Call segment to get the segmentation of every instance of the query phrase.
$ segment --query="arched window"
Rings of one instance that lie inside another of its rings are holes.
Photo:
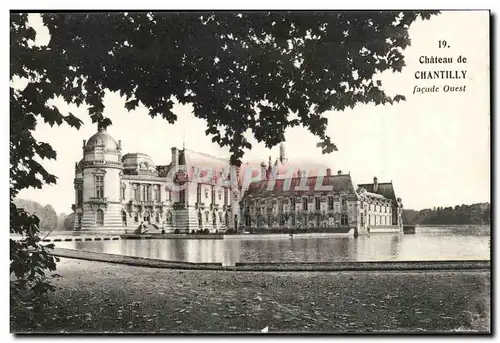
[[[104,213],[102,209],[98,209],[96,212],[96,225],[99,226],[103,226],[104,222]]]
[[[133,213],[134,221],[137,223],[139,220],[138,213],[136,212]]]
[[[160,221],[160,214],[158,213],[156,213],[155,219],[156,223],[159,223]]]
[[[341,225],[344,226],[348,225],[348,218],[346,214],[342,214],[341,217]]]
[[[198,224],[200,228],[201,228],[203,224],[203,220],[201,212],[199,212],[198,215]]]

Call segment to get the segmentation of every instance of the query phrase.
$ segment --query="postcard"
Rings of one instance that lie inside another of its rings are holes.
[[[490,19],[490,11],[371,10],[367,11],[143,11],[10,13],[10,331],[15,334],[45,333],[268,334],[491,334],[491,304]]]

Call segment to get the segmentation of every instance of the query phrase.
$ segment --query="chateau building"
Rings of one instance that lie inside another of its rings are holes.
[[[326,175],[320,175],[307,177],[303,175],[290,178],[269,178],[251,184],[243,199],[242,205],[243,209],[242,216],[245,226],[254,229],[264,228],[271,229],[278,229],[285,228],[289,229],[316,230],[331,232],[348,232],[352,230],[360,234],[366,234],[372,232],[394,231],[398,232],[402,230],[402,206],[401,199],[395,197],[394,189],[392,183],[379,184],[375,176],[373,184],[364,184],[356,187],[350,175],[338,171],[337,175],[332,175],[330,169],[326,169]]]
[[[222,170],[228,170],[229,161],[185,149],[172,148],[171,164],[156,166],[148,154],[140,153],[129,153],[122,156],[121,141],[117,142],[102,128],[88,140],[83,142],[83,159],[75,165],[75,203],[73,207],[75,214],[74,230],[99,230],[123,232],[132,232],[141,224],[145,224],[149,231],[160,230],[167,232],[187,232],[205,230],[212,232],[221,231],[236,227],[239,220],[239,193],[232,194],[229,176],[221,181]],[[211,168],[221,172],[208,178],[204,175],[197,175],[199,165],[205,169]]]
[[[349,174],[339,172],[333,176],[330,169],[323,166],[301,165],[299,169],[289,164],[285,154],[284,145],[280,145],[280,156],[274,162],[252,164],[247,162],[239,168],[230,168],[230,161],[187,149],[172,147],[170,165],[155,165],[150,156],[143,153],[122,153],[121,141],[117,141],[101,128],[87,141],[83,141],[83,157],[75,166],[75,203],[73,207],[75,214],[74,230],[98,230],[122,232],[134,232],[141,223],[150,231],[179,232],[183,233],[200,231],[219,232],[242,227],[257,230],[290,229],[348,232],[352,230],[360,234],[381,231],[400,231],[402,227],[401,216],[402,206],[401,199],[396,197],[392,183],[379,183],[375,176],[373,183],[356,185]]]

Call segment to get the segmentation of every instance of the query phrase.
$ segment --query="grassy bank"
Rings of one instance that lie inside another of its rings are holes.
[[[61,277],[54,280],[57,290],[49,296],[49,303],[43,314],[45,319],[37,332],[257,332],[268,326],[270,332],[398,332],[489,331],[489,309],[490,275],[488,271],[350,272],[244,272],[157,269],[78,260],[61,259],[58,270]],[[25,331],[24,327],[12,327],[11,331]]]

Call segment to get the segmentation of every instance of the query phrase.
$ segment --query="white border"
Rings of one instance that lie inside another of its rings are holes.
[[[83,10],[87,9],[100,10],[120,9],[137,10],[144,9],[183,10],[206,9],[210,10],[225,9],[274,9],[331,10],[356,9],[450,9],[491,9],[494,14],[499,13],[499,1],[488,0],[462,1],[424,0],[408,2],[380,0],[376,1],[343,1],[339,2],[311,0],[303,1],[283,1],[255,0],[246,2],[230,1],[188,1],[176,2],[144,0],[140,1],[123,0],[119,2],[96,0],[89,0],[82,2],[71,2],[60,0],[46,1],[42,2],[35,0],[25,0],[13,2],[2,2],[0,6],[5,7],[0,13],[2,31],[0,36],[4,47],[9,46],[9,36],[7,28],[9,27],[9,9],[24,10],[34,9],[39,10]],[[7,198],[8,188],[8,161],[9,101],[6,87],[0,95],[3,99],[4,111],[1,117],[4,142],[0,147],[0,152],[4,168],[0,168],[1,176],[5,183],[1,183],[3,187],[0,199],[4,223],[8,222],[8,202]],[[5,338],[10,341],[15,338],[10,334],[9,311],[3,311],[0,321]],[[9,53],[4,49],[1,66],[4,74],[3,80],[9,80]],[[0,241],[0,251],[5,255],[9,254],[9,244],[7,238]],[[8,303],[9,283],[4,281],[2,291],[4,301]],[[439,337],[428,338],[416,336],[409,339],[425,340],[427,342],[439,341]],[[497,73],[495,79],[496,88],[493,97],[499,100],[498,83]],[[498,44],[492,47],[496,62],[498,59]],[[344,339],[340,336],[330,337],[326,336],[318,339],[333,340]],[[106,340],[123,342],[127,338],[111,337]],[[497,28],[499,23],[497,19],[492,36],[498,39]],[[8,263],[0,264],[6,269],[1,275],[8,275]],[[37,337],[37,340],[47,341],[54,338]],[[500,132],[497,119],[494,131]],[[494,210],[494,218],[498,208],[495,203]],[[91,337],[96,340],[102,341],[102,337]],[[495,143],[495,151],[499,152],[499,146]],[[65,341],[72,338],[68,336],[61,339]],[[170,337],[169,340],[178,340],[178,337]],[[479,340],[479,337],[468,337],[473,340]],[[4,228],[4,234],[8,236],[8,230]],[[192,339],[197,339],[194,337],[188,337],[181,340]],[[239,337],[227,337],[233,341]],[[498,250],[498,243],[495,238],[495,246]],[[262,338],[257,335],[249,338]],[[301,337],[300,339],[308,340],[308,337]],[[8,256],[4,256],[4,260],[8,260]],[[213,337],[212,339],[219,339],[222,337]],[[492,304],[492,310],[497,307]],[[356,341],[363,338],[355,338]]]

